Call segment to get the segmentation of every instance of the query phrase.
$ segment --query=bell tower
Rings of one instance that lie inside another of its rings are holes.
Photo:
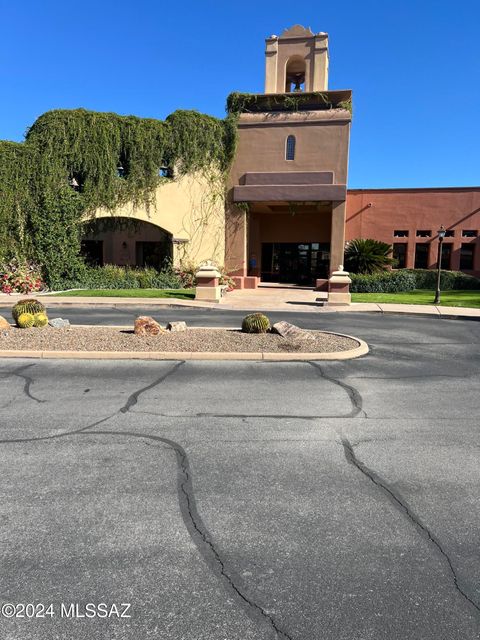
[[[299,24],[285,30],[280,36],[273,35],[266,39],[265,65],[265,93],[310,92],[328,90],[328,34],[323,32],[315,34],[308,28],[304,28]]]

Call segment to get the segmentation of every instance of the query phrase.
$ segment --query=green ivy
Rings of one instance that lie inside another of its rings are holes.
[[[349,99],[337,102],[338,98],[333,93],[316,91],[314,92],[307,92],[276,94],[257,94],[234,92],[227,97],[226,110],[228,114],[237,114],[249,112],[268,111],[297,111],[302,108],[306,109],[310,108],[315,109],[346,109],[352,113],[352,101]]]
[[[44,266],[47,283],[62,277],[74,277],[83,267],[80,252],[82,224],[99,206],[112,211],[126,202],[148,206],[152,203],[157,186],[167,179],[159,174],[160,169],[165,167],[179,176],[199,171],[226,174],[234,155],[237,137],[236,116],[232,115],[222,120],[193,111],[176,111],[164,121],[77,109],[51,111],[41,115],[28,131],[24,143],[0,142],[0,257],[2,261],[12,256],[34,258]]]

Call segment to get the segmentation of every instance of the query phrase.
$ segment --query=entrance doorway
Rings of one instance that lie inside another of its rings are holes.
[[[330,243],[308,242],[310,243],[262,243],[261,280],[265,282],[276,282],[309,285],[313,285],[316,279],[329,277],[330,252]]]

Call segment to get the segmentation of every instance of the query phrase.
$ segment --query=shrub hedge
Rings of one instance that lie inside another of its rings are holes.
[[[471,290],[480,289],[480,280],[477,278],[459,271],[453,271],[441,270],[441,290]],[[416,289],[435,289],[437,280],[437,271],[426,269],[407,269],[403,270],[415,274]]]
[[[175,270],[169,267],[159,271],[153,268],[142,268],[124,267],[112,265],[107,265],[100,267],[91,267],[85,266],[78,278],[74,279],[62,278],[53,280],[50,284],[51,290],[60,291],[68,289],[131,289],[138,288],[145,289],[149,288],[164,289],[180,289],[184,286],[180,277]]]
[[[352,282],[350,289],[352,293],[392,293],[422,289],[429,289],[434,290],[436,287],[437,271],[425,269],[401,269],[367,275],[355,274],[350,274]],[[441,290],[467,290],[480,289],[480,279],[460,272],[441,270]]]

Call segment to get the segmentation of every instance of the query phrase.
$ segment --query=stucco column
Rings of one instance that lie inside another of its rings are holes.
[[[227,271],[232,275],[243,276],[247,276],[247,212],[231,203],[226,207],[225,234],[225,266]]]
[[[331,243],[330,250],[330,274],[338,269],[344,262],[345,230],[346,204],[345,201],[331,203],[332,205]]]
[[[265,93],[283,92],[285,88],[277,88],[277,71],[278,49],[278,38],[275,36],[266,39],[265,62]]]
[[[324,91],[328,90],[328,34],[316,34],[314,42],[313,69],[313,76],[312,81],[308,88],[309,91]]]

